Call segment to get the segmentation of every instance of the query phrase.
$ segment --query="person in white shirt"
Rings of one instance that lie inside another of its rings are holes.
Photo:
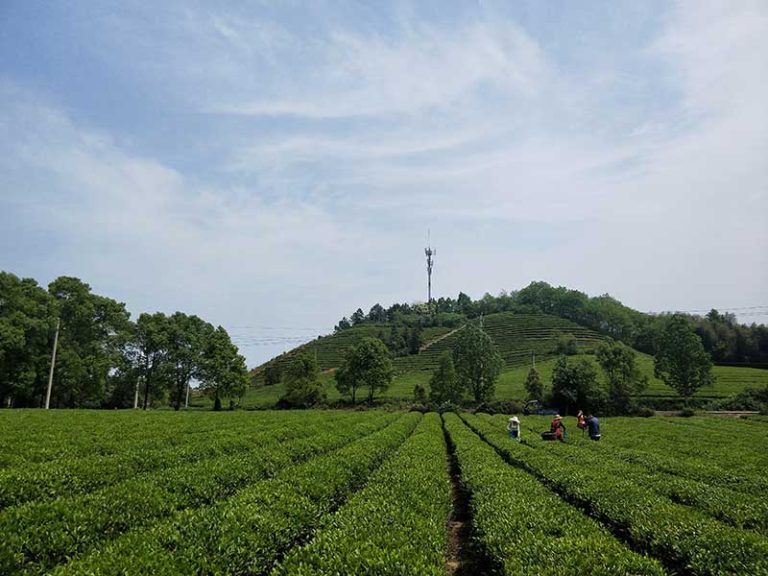
[[[514,416],[509,419],[507,429],[510,438],[515,440],[519,442],[521,441],[521,436],[520,423],[518,417]]]

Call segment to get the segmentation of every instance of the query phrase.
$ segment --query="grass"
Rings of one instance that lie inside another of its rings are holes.
[[[572,360],[584,358],[595,364],[600,382],[604,384],[604,375],[597,365],[593,353],[605,337],[594,331],[559,317],[540,314],[519,314],[505,312],[486,316],[483,320],[483,328],[492,338],[505,362],[505,367],[497,382],[496,400],[521,400],[525,398],[524,382],[530,366],[531,355],[535,353],[539,372],[546,387],[550,384],[558,340],[564,334],[574,335],[579,353]],[[422,337],[425,344],[420,354],[394,358],[395,379],[384,395],[387,400],[412,400],[414,387],[419,384],[429,390],[429,381],[441,354],[452,351],[461,334],[461,328],[431,327],[423,330]],[[334,386],[332,370],[340,364],[346,350],[363,338],[389,334],[390,326],[386,324],[358,326],[311,341],[274,359],[269,362],[284,367],[299,353],[306,353],[318,359],[329,402],[339,400],[340,396]],[[698,391],[696,397],[704,399],[716,399],[730,396],[748,387],[760,387],[768,385],[768,370],[751,368],[716,366],[713,371],[716,377],[716,384]],[[650,399],[674,399],[678,394],[653,375],[653,357],[638,353],[638,362],[641,372],[649,378],[649,385],[640,397]],[[250,389],[241,404],[247,408],[273,407],[285,391],[283,384],[273,386],[258,386]],[[254,382],[261,385],[262,379],[257,377]]]
[[[759,387],[768,386],[768,370],[735,367],[715,366],[713,371],[717,379],[713,386],[700,389],[695,397],[710,399],[723,398],[737,393],[748,387]],[[525,396],[524,382],[529,369],[528,365],[505,366],[496,384],[496,400],[523,400]],[[385,399],[400,400],[412,400],[415,385],[420,384],[429,390],[429,381],[433,373],[427,369],[403,373],[397,373],[392,384],[383,396]],[[677,398],[677,393],[653,376],[653,357],[643,354],[638,354],[638,364],[641,372],[649,377],[649,386],[639,398]],[[241,405],[246,408],[264,408],[274,406],[286,389],[282,383],[274,386],[250,388]],[[557,358],[550,358],[536,363],[546,389],[551,383],[552,371]],[[321,375],[321,380],[325,383],[328,400],[332,402],[342,398],[334,386],[333,373],[326,372]],[[604,375],[597,364],[594,356],[589,353],[570,357],[568,361],[575,361],[583,358],[595,364],[600,383],[605,384]]]

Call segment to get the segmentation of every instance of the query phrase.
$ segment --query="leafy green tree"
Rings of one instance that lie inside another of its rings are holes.
[[[177,312],[168,318],[167,350],[166,351],[167,373],[171,390],[174,409],[179,410],[189,390],[190,382],[193,378],[198,378],[202,370],[205,342],[214,332],[213,326],[194,315],[187,315],[181,312]]]
[[[408,340],[408,353],[411,355],[415,355],[419,353],[422,344],[422,340],[421,336],[422,330],[421,325],[417,323],[412,326],[409,333]]]
[[[352,326],[348,318],[344,316],[334,328],[334,332],[340,332],[344,330],[348,329]]]
[[[46,390],[47,375],[50,364],[50,355],[56,321],[53,300],[47,291],[30,278],[21,279],[10,273],[0,271],[0,405],[21,407],[40,406]]]
[[[220,410],[222,398],[240,399],[247,389],[249,379],[244,357],[240,355],[225,329],[219,325],[207,339],[203,353],[201,369],[199,375],[200,389],[214,399],[214,410]]]
[[[111,299],[93,294],[89,285],[74,277],[59,277],[49,285],[49,293],[53,296],[61,323],[52,396],[52,404],[56,406],[81,407],[99,407],[106,396],[110,374],[120,361],[130,328],[129,314],[123,304]]]
[[[152,398],[159,399],[164,395],[164,390],[161,385],[167,372],[168,352],[171,329],[169,318],[164,314],[159,312],[154,314],[142,313],[137,320],[128,353],[135,370],[136,377],[140,378],[143,389],[143,409],[147,410],[151,406]]]
[[[367,390],[369,403],[373,401],[376,392],[386,390],[392,382],[394,375],[394,370],[386,347],[379,339],[366,337],[356,346],[351,347],[345,355],[344,359],[335,374],[336,386],[340,393],[350,396],[355,404],[357,388]]]
[[[424,386],[420,384],[416,384],[413,391],[414,401],[422,404],[426,402],[427,398],[427,394],[426,390]]]
[[[619,342],[602,343],[598,348],[596,355],[596,359],[605,373],[608,383],[608,404],[614,413],[626,413],[631,409],[632,396],[639,394],[647,387],[648,379],[640,373],[636,363],[636,356],[634,350]]]
[[[265,367],[264,372],[264,384],[267,386],[275,385],[280,383],[282,379],[282,372],[279,365],[275,364],[270,364]]]
[[[602,391],[597,384],[597,372],[592,363],[586,359],[582,359],[569,363],[567,357],[561,356],[557,360],[553,370],[552,379],[552,401],[565,415],[576,409],[595,411],[601,408],[604,400]]]
[[[460,385],[464,389],[469,390],[477,403],[492,400],[495,390],[495,382],[503,366],[503,361],[496,349],[490,336],[480,328],[470,323],[461,332],[453,352],[454,364]]]
[[[539,373],[535,367],[531,367],[529,371],[524,385],[526,390],[528,399],[542,400],[544,396],[544,388]]]
[[[282,402],[294,407],[309,407],[324,401],[326,396],[324,388],[319,379],[320,370],[317,361],[312,357],[306,354],[301,354],[290,363],[285,372],[286,394],[281,398]]]
[[[388,320],[388,316],[386,310],[377,302],[370,310],[368,314],[368,318],[371,322],[378,323],[386,323]]]
[[[437,369],[434,371],[430,381],[430,400],[434,403],[438,405],[448,402],[455,404],[459,404],[463,396],[464,391],[459,382],[450,352],[446,351],[440,356]]]
[[[555,353],[559,355],[567,355],[569,356],[578,354],[578,349],[576,337],[572,334],[564,334],[558,337]]]
[[[365,315],[362,309],[358,308],[351,316],[351,322],[353,326],[363,323],[365,320]]]
[[[712,373],[712,361],[708,353],[704,350],[701,340],[692,329],[687,319],[678,313],[666,319],[657,341],[654,368],[655,376],[661,379],[669,386],[676,390],[687,405],[697,390],[714,382],[714,377]]]

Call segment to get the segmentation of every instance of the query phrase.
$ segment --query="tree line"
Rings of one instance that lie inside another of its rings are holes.
[[[20,278],[10,273],[0,271],[0,401],[4,407],[39,407],[45,404],[53,345],[58,326],[58,339],[50,406],[58,408],[123,408],[138,405],[144,408],[161,405],[172,405],[177,410],[187,404],[192,382],[213,399],[215,408],[220,408],[223,400],[241,398],[249,384],[245,361],[223,327],[215,327],[197,316],[178,312],[170,315],[142,313],[134,322],[124,304],[107,297],[94,294],[88,284],[75,277],[61,276],[44,288],[31,278]]]
[[[533,282],[521,290],[510,292],[502,291],[497,297],[486,293],[481,299],[474,300],[461,291],[457,298],[442,297],[429,304],[394,304],[387,309],[376,303],[366,315],[359,307],[349,318],[345,317],[336,325],[335,332],[363,324],[380,324],[389,322],[407,326],[459,326],[469,319],[500,312],[514,312],[524,314],[542,313],[558,316],[592,329],[645,353],[655,354],[658,338],[670,314],[646,314],[628,307],[608,294],[591,297],[582,292],[562,287],[554,287],[545,282]],[[700,338],[705,350],[716,363],[755,364],[768,364],[768,325],[753,323],[749,325],[739,324],[734,314],[718,312],[715,308],[705,315],[675,313],[686,321]]]

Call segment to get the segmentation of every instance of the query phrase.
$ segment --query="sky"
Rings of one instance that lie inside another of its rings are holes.
[[[428,241],[437,249],[432,280],[434,296],[499,294],[541,280],[597,295],[608,293],[639,311],[732,309],[743,322],[768,322],[768,3],[763,0],[600,1],[382,1],[83,1],[1,0],[0,5],[0,269],[47,284],[60,275],[78,276],[98,293],[124,302],[131,313],[181,310],[227,328],[251,367],[305,340],[330,332],[341,317],[379,303],[426,301],[425,247]]]

